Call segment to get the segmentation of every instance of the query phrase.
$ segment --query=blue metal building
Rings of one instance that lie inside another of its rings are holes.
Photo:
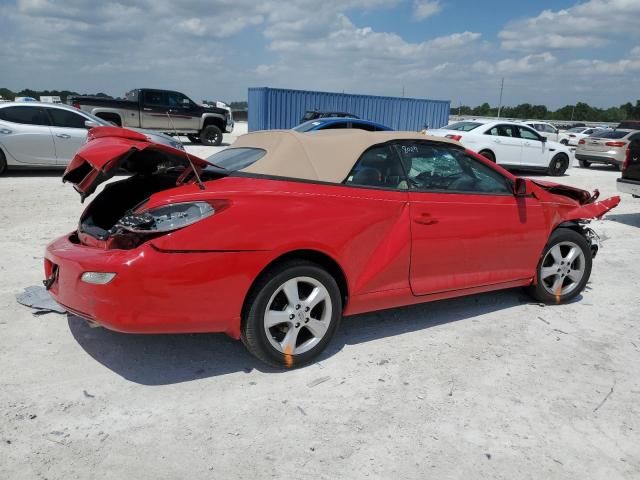
[[[364,95],[283,89],[262,87],[248,89],[248,131],[276,129],[289,129],[299,124],[305,112],[310,110],[345,112],[356,115],[361,118],[383,124],[396,130],[418,131],[425,127],[436,128],[446,125],[449,119],[450,101]]]

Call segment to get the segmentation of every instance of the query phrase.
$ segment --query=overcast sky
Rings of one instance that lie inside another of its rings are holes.
[[[474,105],[486,102],[497,104],[500,78],[505,77],[504,104],[541,103],[554,108],[582,100],[596,106],[612,106],[640,98],[640,0],[535,0],[288,0],[284,1],[234,0],[0,0],[0,88],[66,89],[120,95],[135,87],[153,87],[180,90],[198,101],[203,99],[246,100],[248,86],[264,86],[400,96],[404,87],[406,96],[449,100]]]

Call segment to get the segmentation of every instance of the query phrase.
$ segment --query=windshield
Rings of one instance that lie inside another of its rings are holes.
[[[257,148],[229,148],[212,155],[206,158],[206,160],[216,166],[229,171],[235,171],[243,169],[251,165],[260,159],[267,153],[265,150]]]
[[[320,125],[321,125],[322,122],[315,120],[311,121],[308,121],[301,124],[296,127],[293,128],[294,131],[302,132],[306,132],[311,130],[315,128]]]
[[[472,130],[482,125],[481,123],[473,122],[459,122],[451,124],[443,128],[449,130],[463,131],[467,132]]]

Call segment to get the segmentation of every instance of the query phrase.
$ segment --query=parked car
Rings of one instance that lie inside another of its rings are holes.
[[[617,130],[603,131],[591,136],[579,140],[575,153],[576,158],[579,162],[581,167],[588,168],[595,163],[613,165],[621,169],[624,162],[628,145],[632,138],[640,138],[640,132],[633,130]]]
[[[640,130],[640,120],[625,120],[627,121],[623,121],[615,128],[619,129],[638,130]]]
[[[323,112],[316,110],[312,110],[310,111],[306,111],[301,120],[301,123],[321,118],[353,118],[358,119],[358,116],[350,113],[344,112],[339,112],[333,111]]]
[[[626,153],[622,168],[621,178],[617,179],[617,189],[621,192],[630,194],[637,198],[640,198],[640,135],[636,134],[630,140]]]
[[[573,146],[577,146],[579,141],[579,140],[605,131],[609,129],[598,127],[575,127],[570,129],[559,133],[559,142],[565,145]]]
[[[392,129],[383,125],[370,121],[352,118],[322,118],[305,122],[292,129],[299,132],[306,132],[330,129],[346,129],[351,128],[369,131],[391,131]]]
[[[466,147],[475,151],[492,161],[508,169],[542,170],[553,176],[562,176],[570,165],[570,150],[562,144],[550,141],[528,126],[522,123],[506,121],[484,120],[475,120],[458,122],[436,130],[430,130],[428,134],[449,138],[460,142]]]
[[[110,124],[104,120],[66,105],[35,102],[21,103],[0,103],[0,176],[9,168],[66,167],[80,148],[86,143],[87,131],[95,126],[106,126]],[[141,131],[147,137],[174,147],[180,149],[180,143],[170,137],[155,132]]]
[[[93,323],[118,331],[142,333],[223,332],[242,341],[255,356],[272,365],[291,367],[309,363],[326,347],[343,316],[505,288],[524,287],[539,301],[555,304],[570,301],[582,291],[590,276],[597,238],[584,223],[618,205],[619,196],[600,201],[586,191],[562,185],[519,178],[455,142],[414,132],[365,132],[353,129],[316,132],[312,135],[289,130],[253,132],[237,139],[233,146],[205,160],[153,142],[134,132],[109,127],[92,129],[89,139],[62,177],[85,198],[119,169],[131,171],[132,177],[109,183],[82,213],[78,229],[49,243],[45,256],[45,285],[53,297],[71,312]]]
[[[168,90],[146,89],[136,89],[127,93],[124,100],[87,96],[74,96],[69,98],[69,102],[75,107],[104,119],[119,126],[159,131],[172,135],[176,134],[187,135],[191,142],[207,145],[220,145],[223,138],[223,132],[232,132],[234,124],[230,109],[199,105],[182,93]]]
[[[559,133],[558,129],[553,125],[545,122],[535,121],[525,122],[525,124],[531,127],[535,130],[542,136],[550,140],[555,142],[559,141],[558,137]]]

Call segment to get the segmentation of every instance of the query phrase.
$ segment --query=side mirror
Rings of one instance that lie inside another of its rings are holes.
[[[526,196],[527,194],[527,184],[525,179],[520,177],[516,177],[513,190],[514,190],[514,195],[517,196]]]
[[[89,129],[100,126],[99,125],[99,124],[95,122],[90,120],[86,120],[84,123],[85,127],[88,129]]]
[[[541,139],[540,139],[542,143],[546,143],[548,139],[546,138],[548,137],[541,136]]]

